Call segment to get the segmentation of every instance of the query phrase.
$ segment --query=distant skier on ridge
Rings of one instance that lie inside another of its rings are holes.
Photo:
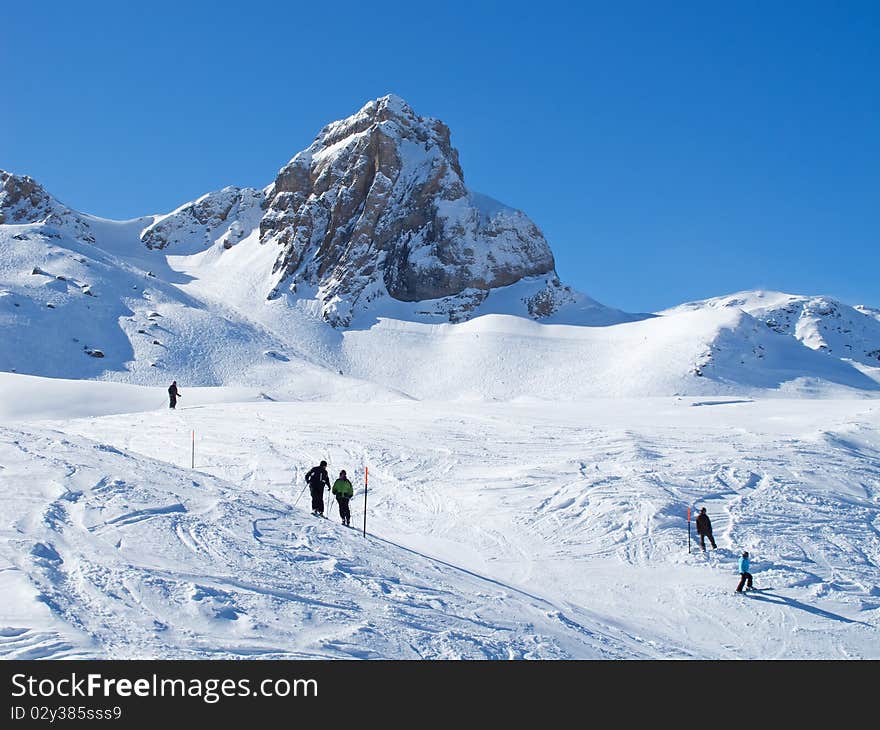
[[[168,389],[169,399],[170,399],[169,408],[174,409],[176,408],[177,398],[182,397],[178,390],[176,380],[174,380]]]
[[[711,522],[707,514],[705,506],[703,507],[696,519],[696,528],[697,532],[700,536],[701,550],[706,551],[705,542],[707,536],[713,549],[717,548],[712,532]]]
[[[312,468],[305,476],[306,481],[310,489],[312,500],[312,514],[316,516],[324,516],[324,511],[323,490],[325,486],[329,489],[330,487],[329,477],[326,470],[327,462],[322,460],[319,465]]]
[[[332,492],[336,497],[339,507],[339,511],[343,525],[350,526],[350,516],[349,502],[353,494],[353,488],[351,483],[347,478],[345,469],[339,473],[339,478],[333,483]]]

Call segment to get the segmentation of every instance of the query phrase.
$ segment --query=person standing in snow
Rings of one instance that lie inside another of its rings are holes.
[[[316,516],[323,516],[324,511],[323,492],[324,487],[330,488],[329,477],[326,470],[327,462],[322,460],[319,465],[314,467],[308,471],[305,477],[310,489],[312,500],[312,513]]]
[[[339,512],[343,525],[350,526],[350,515],[349,502],[353,495],[353,487],[351,483],[347,478],[345,469],[339,473],[339,477],[334,483],[331,491],[336,497],[339,507]]]
[[[177,398],[182,397],[178,390],[176,380],[174,380],[168,389],[169,397],[170,401],[169,408],[174,409],[176,408]]]
[[[705,506],[703,507],[696,519],[696,530],[700,537],[701,548],[704,552],[706,550],[705,543],[707,536],[713,549],[717,548],[712,532],[711,522],[707,514]]]
[[[753,577],[749,571],[750,565],[749,553],[745,551],[739,561],[739,568],[741,579],[736,589],[736,592],[743,592],[744,585],[746,585],[747,590],[753,590]]]

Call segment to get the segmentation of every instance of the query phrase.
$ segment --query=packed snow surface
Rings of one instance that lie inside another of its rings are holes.
[[[815,399],[700,397],[486,401],[275,402],[218,388],[203,398],[173,411],[153,405],[164,389],[132,389],[112,383],[49,383],[7,375],[3,402],[17,397],[8,380],[19,378],[18,400],[50,385],[57,407],[49,419],[45,402],[6,410],[0,428],[0,588],[0,653],[7,658],[67,657],[574,658],[880,658],[880,402],[874,399]],[[354,477],[353,527],[342,527],[334,506],[328,519],[312,517],[302,475],[322,458]],[[687,507],[708,508],[719,549],[704,553],[688,542]],[[757,592],[736,596],[736,559],[743,549],[751,552]],[[96,401],[124,400],[132,411],[96,417],[82,397]],[[367,537],[363,537],[364,467],[369,467]]]

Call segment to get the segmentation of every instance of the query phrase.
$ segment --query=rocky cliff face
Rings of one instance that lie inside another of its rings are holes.
[[[317,291],[326,320],[344,327],[358,309],[385,295],[402,302],[437,301],[437,313],[448,313],[451,320],[464,319],[492,289],[507,286],[528,277],[546,276],[546,287],[524,304],[534,318],[548,316],[573,296],[556,278],[552,253],[540,230],[522,213],[466,189],[456,150],[451,146],[449,129],[440,121],[418,116],[400,97],[388,96],[367,103],[356,115],[324,127],[308,149],[296,155],[280,172],[267,193],[267,211],[260,224],[261,241],[281,246],[275,269],[278,279],[273,295],[306,287]]]
[[[41,222],[49,226],[67,229],[80,240],[93,244],[95,239],[88,223],[76,212],[61,203],[47,192],[41,185],[28,176],[16,175],[0,169],[0,224],[20,224]]]

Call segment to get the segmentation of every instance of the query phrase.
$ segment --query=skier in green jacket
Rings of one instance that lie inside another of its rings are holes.
[[[350,517],[349,502],[353,495],[353,488],[351,483],[347,478],[345,470],[340,471],[339,477],[334,483],[331,491],[336,497],[339,507],[339,513],[342,519],[343,525],[350,526]]]

